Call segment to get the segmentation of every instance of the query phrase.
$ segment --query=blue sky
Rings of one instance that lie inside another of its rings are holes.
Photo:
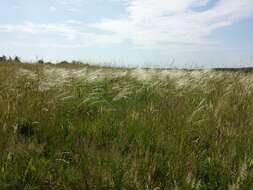
[[[253,66],[253,0],[247,0],[123,0],[10,0],[1,2],[0,21],[0,54],[17,55],[26,60],[33,60],[40,58],[53,61],[64,60],[78,60],[101,63],[107,62],[113,65],[161,67],[221,67],[230,67]]]

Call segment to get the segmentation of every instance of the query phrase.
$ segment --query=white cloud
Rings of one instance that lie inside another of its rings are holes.
[[[77,8],[68,8],[67,11],[75,13],[75,12],[79,12],[81,10]]]
[[[205,11],[201,12],[193,11],[192,6],[206,6],[209,1],[207,0],[129,0],[127,7],[128,17],[124,19],[105,19],[102,21],[91,25],[92,27],[112,33],[111,37],[115,40],[115,35],[120,41],[129,40],[139,46],[151,46],[169,43],[205,44],[216,43],[213,41],[209,40],[208,36],[216,29],[230,25],[239,20],[252,15],[253,9],[253,0],[219,0],[216,4]]]
[[[51,12],[54,12],[58,9],[56,7],[52,6],[50,6],[49,9]]]
[[[58,3],[65,5],[79,5],[83,3],[85,1],[83,0],[57,0]]]
[[[80,12],[81,8],[88,2],[84,0],[55,0],[58,4],[65,8],[66,11],[71,12]]]
[[[100,44],[116,42],[112,36],[108,39],[107,35],[89,32],[86,31],[88,27],[85,23],[77,20],[68,20],[64,23],[55,23],[41,24],[30,22],[26,22],[22,24],[15,25],[11,24],[0,25],[0,33],[2,32],[11,33],[15,33],[18,38],[20,33],[25,35],[29,38],[34,40],[31,44],[30,41],[24,42],[16,42],[12,44],[22,46],[40,46],[57,47],[70,48],[85,47],[90,46],[96,44]],[[44,38],[45,43],[41,44],[35,43],[33,42],[40,38],[41,34],[48,34],[52,36],[49,38]],[[55,37],[62,37],[60,41],[54,40]]]
[[[42,33],[48,33],[63,37],[61,42],[67,46],[73,46],[77,47],[98,44],[120,43],[126,41],[132,42],[136,47],[149,48],[161,48],[168,44],[172,47],[185,47],[189,48],[191,46],[195,48],[199,45],[207,45],[219,43],[209,38],[213,31],[222,27],[228,26],[241,19],[252,16],[253,10],[253,0],[220,0],[212,7],[201,12],[194,11],[191,7],[206,6],[210,0],[121,0],[126,3],[127,17],[116,19],[104,19],[95,23],[85,23],[79,20],[68,20],[63,23],[52,23],[42,24],[30,22],[26,22],[22,24],[4,25],[0,25],[0,32],[9,32],[24,33],[36,35]],[[58,2],[70,7],[71,3],[76,5],[85,1],[81,0],[63,0]],[[55,11],[56,7],[50,7],[50,11]],[[71,9],[75,9],[74,5]],[[58,43],[54,41],[52,44]]]
[[[20,9],[22,7],[19,5],[13,5],[12,8],[15,9]]]
[[[11,32],[26,33],[33,34],[46,33],[53,32],[61,34],[66,35],[74,34],[76,31],[65,24],[38,24],[31,22],[25,22],[25,23],[17,25],[7,25],[9,24],[4,25],[0,25],[0,31],[5,32]]]

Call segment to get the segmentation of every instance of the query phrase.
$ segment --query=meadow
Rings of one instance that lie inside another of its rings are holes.
[[[13,63],[1,62],[0,67],[0,189],[14,190],[90,190],[107,190],[111,189],[124,190],[246,190],[253,189],[253,73],[238,71],[142,69],[138,68],[134,69],[115,68],[72,64],[61,64],[57,65]]]

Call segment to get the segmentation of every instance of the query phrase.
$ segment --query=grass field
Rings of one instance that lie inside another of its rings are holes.
[[[249,190],[253,189],[253,73],[204,70],[189,71],[183,70],[123,69],[83,65],[52,65],[0,63],[0,189],[6,189],[31,190],[35,189],[56,190],[122,189],[129,190],[198,190]]]

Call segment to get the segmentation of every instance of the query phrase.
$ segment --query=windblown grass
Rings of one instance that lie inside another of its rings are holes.
[[[0,64],[0,189],[121,189],[143,189],[148,190],[183,189],[213,189],[248,190],[253,188],[253,74],[249,73],[214,71],[149,70],[145,69],[119,69],[84,66],[70,66],[11,64]]]

